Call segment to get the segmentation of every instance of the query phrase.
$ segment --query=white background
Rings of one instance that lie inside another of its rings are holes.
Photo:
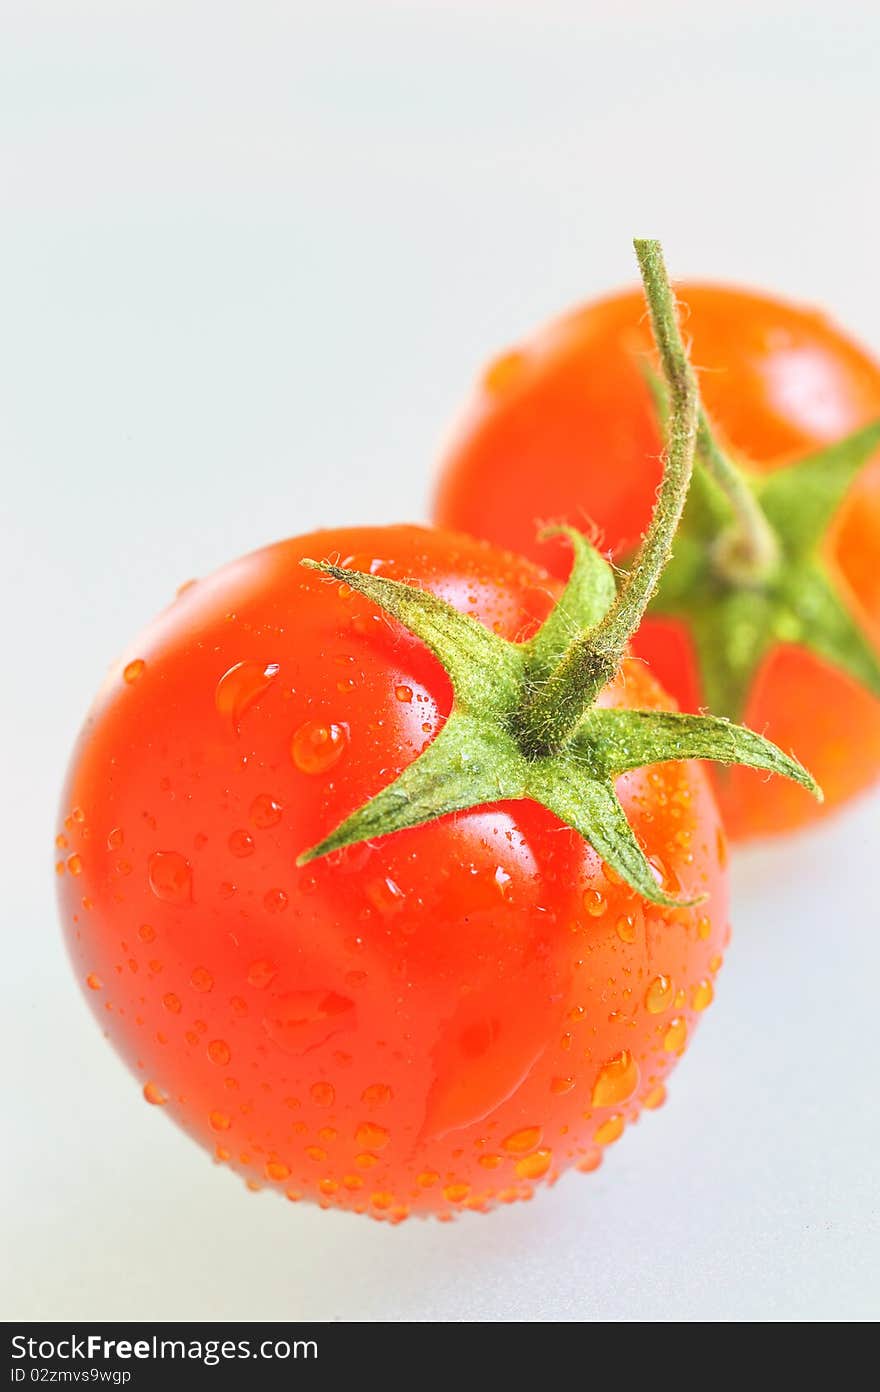
[[[323,524],[421,518],[444,429],[484,357],[572,301],[633,277],[630,236],[661,234],[674,271],[753,282],[820,302],[880,350],[877,129],[880,9],[873,3],[508,0],[173,0],[0,0],[0,457],[2,461],[2,929],[5,1317],[636,1320],[863,1319],[878,1315],[877,1072],[880,965],[876,880],[880,798],[868,799],[818,832],[740,856],[734,869],[736,935],[713,1007],[660,1115],[647,1117],[594,1177],[573,1176],[531,1204],[449,1225],[409,1223],[398,1229],[248,1194],[148,1107],[89,1019],[60,947],[49,854],[61,774],[79,722],[110,658],[184,580],[270,539]]]

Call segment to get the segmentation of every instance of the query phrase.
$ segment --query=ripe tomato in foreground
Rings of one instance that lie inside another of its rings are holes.
[[[765,732],[781,747],[795,751],[822,784],[829,809],[878,781],[880,764],[880,431],[869,426],[880,414],[880,366],[819,313],[764,296],[712,285],[679,284],[677,290],[708,416],[759,506],[774,553],[747,573],[724,563],[720,544],[733,516],[717,489],[696,478],[672,563],[634,646],[685,711],[707,708]],[[564,518],[579,527],[594,519],[602,542],[619,556],[635,544],[648,521],[660,473],[661,431],[644,371],[652,341],[640,294],[618,294],[567,315],[489,366],[446,457],[435,508],[436,521],[522,552],[564,576],[568,556],[537,540],[537,523]],[[728,832],[736,838],[791,829],[823,813],[791,783],[735,767],[717,777],[717,789]],[[851,432],[860,432],[841,449],[826,450]]]
[[[253,1183],[396,1220],[409,1212],[443,1214],[529,1196],[535,1183],[576,1164],[590,1169],[644,1105],[659,1105],[665,1080],[711,996],[728,929],[724,841],[705,778],[697,765],[667,765],[626,775],[621,795],[632,823],[667,886],[709,898],[697,908],[670,910],[647,904],[606,868],[594,850],[541,806],[521,801],[467,812],[296,868],[296,856],[402,769],[435,735],[450,707],[450,683],[437,659],[366,600],[300,568],[300,558],[336,554],[368,572],[420,581],[509,638],[525,636],[547,615],[557,588],[539,569],[472,541],[403,527],[319,534],[267,548],[192,586],[142,635],[106,683],[86,726],[65,793],[60,882],[64,923],[77,972],[104,1030],[143,1081],[146,1096]],[[668,704],[641,665],[630,663],[608,699],[652,708]]]
[[[618,591],[608,563],[570,531],[571,573],[564,591],[529,562],[449,534],[405,527],[325,532],[265,549],[188,588],[136,644],[100,694],[70,771],[58,841],[63,916],[78,973],[107,1032],[143,1079],[144,1094],[256,1185],[397,1221],[411,1211],[441,1215],[524,1197],[574,1163],[590,1170],[641,1108],[662,1101],[664,1080],[711,996],[726,934],[724,841],[703,771],[688,758],[741,759],[817,790],[808,773],[759,736],[718,719],[676,713],[626,649],[665,562],[692,475],[698,399],[679,336],[658,244],[637,243],[671,398],[668,453],[656,510],[637,560]]]

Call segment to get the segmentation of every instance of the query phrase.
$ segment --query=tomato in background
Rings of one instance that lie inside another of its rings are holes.
[[[564,519],[581,528],[594,521],[602,544],[621,557],[637,542],[649,519],[660,476],[661,435],[642,365],[651,351],[651,335],[640,291],[612,295],[567,315],[489,365],[444,457],[435,510],[436,522],[511,548],[565,576],[568,559],[563,545],[538,541],[540,523]],[[681,283],[676,288],[705,406],[725,446],[766,474],[841,438],[880,415],[880,366],[821,313],[764,295],[716,285]],[[745,707],[733,714],[805,762],[826,792],[823,806],[806,797],[794,784],[737,767],[714,775],[726,826],[735,838],[795,829],[873,785],[880,776],[880,702],[861,684],[805,647],[779,641],[758,667]],[[826,544],[827,565],[869,640],[880,651],[880,457],[875,457],[854,482]],[[697,710],[706,704],[697,656],[686,621],[649,614],[632,644],[684,710]]]

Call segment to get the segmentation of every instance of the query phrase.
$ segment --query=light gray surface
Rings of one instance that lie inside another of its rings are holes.
[[[750,281],[823,302],[880,349],[876,240],[880,200],[875,129],[880,13],[875,5],[637,3],[477,0],[218,4],[5,0],[0,3],[0,450],[4,471],[3,578],[4,1130],[2,1313],[8,1318],[630,1319],[864,1319],[878,1315],[877,1052],[880,952],[875,883],[880,797],[795,842],[746,854],[735,865],[736,931],[715,1004],[673,1083],[669,1108],[645,1119],[596,1176],[573,1176],[532,1204],[451,1225],[384,1227],[248,1194],[150,1109],[91,1024],[60,950],[48,860],[55,802],[67,752],[89,698],[116,649],[189,577],[275,536],[325,523],[396,520],[425,514],[428,471],[447,423],[483,357],[570,301],[631,277],[630,235],[660,233],[675,271]]]

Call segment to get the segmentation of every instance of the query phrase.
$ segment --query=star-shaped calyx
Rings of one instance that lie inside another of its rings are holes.
[[[857,602],[829,557],[827,544],[836,516],[855,477],[880,446],[880,420],[821,450],[765,476],[720,448],[705,412],[700,412],[697,442],[697,465],[671,560],[652,603],[652,611],[680,618],[687,624],[695,646],[705,702],[710,710],[734,720],[742,718],[753,682],[764,658],[776,644],[798,644],[853,678],[880,700],[880,654],[860,622]],[[660,414],[666,415],[665,393],[659,380],[646,371]]]
[[[663,892],[618,800],[614,779],[632,769],[665,761],[695,758],[738,763],[790,777],[821,797],[812,777],[795,761],[759,735],[718,717],[598,706],[596,697],[618,672],[629,642],[654,592],[683,509],[692,470],[697,431],[697,392],[678,331],[673,300],[658,243],[638,241],[636,247],[670,402],[663,478],[654,515],[633,566],[619,586],[609,565],[579,532],[564,528],[574,552],[570,578],[555,607],[534,637],[526,643],[509,642],[435,595],[410,584],[317,561],[302,562],[364,595],[418,637],[445,667],[453,688],[453,706],[444,726],[426,750],[392,782],[300,858],[300,864],[344,847],[420,825],[442,816],[503,800],[532,799],[582,835],[631,888],[650,901],[664,906],[683,903]]]

